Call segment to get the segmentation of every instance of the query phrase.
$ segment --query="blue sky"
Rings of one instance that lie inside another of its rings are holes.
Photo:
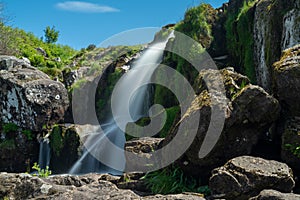
[[[90,44],[98,45],[106,39],[121,32],[133,29],[147,27],[161,27],[170,23],[176,23],[182,19],[187,8],[200,4],[200,2],[210,3],[213,7],[219,7],[227,0],[138,0],[97,0],[79,1],[49,0],[45,1],[37,0],[2,0],[5,5],[5,15],[10,16],[11,20],[10,25],[32,32],[39,37],[43,36],[43,31],[46,26],[55,26],[60,32],[58,43],[62,44],[66,44],[78,49],[86,47]]]

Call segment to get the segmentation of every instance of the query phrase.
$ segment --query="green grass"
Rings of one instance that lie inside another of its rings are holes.
[[[165,168],[160,170],[148,173],[143,177],[142,178],[146,184],[153,194],[176,194],[184,192],[194,192],[201,193],[205,196],[209,195],[210,191],[208,187],[206,186],[201,186],[200,183],[201,181],[196,179],[192,177],[186,176],[180,168],[172,167],[168,167],[170,168]]]

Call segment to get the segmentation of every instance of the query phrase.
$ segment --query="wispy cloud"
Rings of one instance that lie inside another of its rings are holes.
[[[114,12],[118,12],[121,11],[117,9],[109,6],[105,6],[97,4],[85,2],[79,1],[67,1],[65,2],[57,3],[56,6],[58,9],[75,12],[94,13],[101,13]]]

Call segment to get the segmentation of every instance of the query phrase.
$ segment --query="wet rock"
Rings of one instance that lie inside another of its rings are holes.
[[[50,169],[56,174],[68,172],[77,160],[79,156],[80,152],[80,143],[81,145],[80,137],[76,129],[76,125],[70,125],[67,124],[63,125],[55,125],[50,132],[50,136],[49,136],[51,152]]]
[[[282,54],[280,61],[274,63],[274,72],[275,92],[279,101],[282,106],[284,110],[286,115],[293,116],[300,116],[300,106],[299,102],[300,96],[300,44],[293,47],[285,50]]]
[[[229,161],[223,166],[212,171],[212,175],[209,181],[209,186],[211,190],[213,195],[222,196],[222,198],[229,199],[247,199],[254,196],[258,195],[261,190],[266,189],[272,189],[287,193],[292,191],[292,190],[295,185],[292,172],[290,168],[286,164],[275,161],[259,158],[248,156],[243,156],[241,157],[235,158]]]
[[[275,190],[262,190],[259,195],[250,199],[251,200],[300,200],[300,195],[295,194],[291,193],[282,193]]]
[[[80,199],[103,200],[110,199],[114,200],[125,199],[154,199],[161,200],[190,199],[205,200],[201,197],[193,194],[165,195],[161,195],[142,197],[130,190],[118,189],[116,185],[108,181],[102,180],[103,175],[95,174],[91,174],[80,176],[63,176],[65,175],[51,177],[47,179],[43,179],[26,174],[14,174],[0,173],[0,198],[19,199],[29,199],[29,198],[50,200],[59,200]]]
[[[63,84],[51,80],[47,75],[33,67],[23,60],[18,59],[14,57],[0,56],[0,82],[1,86],[0,93],[0,118],[3,123],[13,123],[21,127],[32,130],[40,131],[43,125],[56,123],[62,119],[63,119],[65,111],[69,103],[67,92]]]
[[[192,140],[192,143],[185,153],[177,162],[186,173],[199,176],[209,176],[211,170],[226,163],[228,160],[241,155],[249,155],[259,139],[266,134],[270,126],[277,118],[279,114],[279,105],[278,101],[267,93],[262,88],[250,84],[247,78],[236,73],[229,69],[220,70],[219,76],[217,70],[209,70],[201,72],[194,88],[198,95],[178,123],[172,129],[171,133],[162,144],[165,145],[175,137],[181,124],[187,123],[187,130],[183,130],[185,135],[185,140]],[[197,115],[197,112],[200,113],[199,125],[197,129],[193,121]],[[218,85],[222,79],[221,84],[224,84],[225,90],[223,95],[218,89]],[[211,148],[212,149],[208,154],[201,157],[199,153],[203,150],[205,151]],[[210,134],[206,144],[202,147],[207,134]],[[197,131],[195,139],[190,136],[193,131]],[[211,119],[212,113],[213,107],[215,115]],[[179,140],[177,147],[182,146]],[[208,84],[210,90],[207,89]],[[178,151],[178,148],[173,150]]]

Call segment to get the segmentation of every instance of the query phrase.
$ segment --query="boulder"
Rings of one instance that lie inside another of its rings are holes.
[[[200,200],[205,200],[198,195],[192,194],[166,195],[161,195],[142,197],[130,190],[119,189],[114,183],[102,179],[108,178],[114,180],[115,178],[108,175],[91,174],[80,176],[72,176],[66,175],[54,176],[47,179],[43,178],[34,177],[28,174],[14,174],[0,173],[0,199],[32,199],[59,200],[80,199],[103,200],[110,199],[114,200],[125,199],[146,199],[169,200],[181,199]]]
[[[248,156],[241,156],[233,159],[227,162],[223,167],[217,168],[212,171],[212,175],[209,181],[209,186],[211,190],[213,195],[221,196],[226,199],[247,199],[254,196],[258,195],[261,190],[268,189],[272,189],[277,190],[281,192],[291,192],[295,184],[293,177],[292,171],[286,164],[271,160],[266,160],[261,158]]]
[[[274,73],[275,93],[282,106],[284,110],[286,115],[293,116],[300,116],[300,106],[299,102],[300,96],[300,45],[293,46],[295,47],[284,50],[281,57],[280,61],[274,63]]]
[[[206,70],[201,72],[194,86],[197,96],[179,122],[172,129],[170,133],[166,138],[162,145],[168,144],[176,135],[181,124],[185,123],[187,124],[195,118],[195,113],[200,112],[200,118],[196,136],[193,140],[191,145],[185,153],[177,162],[185,172],[192,175],[203,176],[209,176],[211,170],[226,163],[228,160],[238,156],[250,154],[254,146],[261,137],[265,136],[270,126],[277,118],[279,114],[279,105],[278,101],[267,93],[260,87],[249,84],[249,80],[245,77],[234,72],[230,69],[224,69],[220,71],[214,70]],[[216,144],[211,145],[212,150],[204,157],[200,157],[200,152],[209,127],[211,131],[207,138],[215,138]],[[215,89],[219,81],[220,77],[216,74],[220,72],[225,88],[225,95],[221,95],[219,91]],[[189,135],[195,128],[195,124],[191,123],[185,132],[186,140],[191,140]],[[215,110],[219,109],[218,115],[211,119],[212,111],[212,106]],[[210,90],[206,89],[208,84],[210,84]],[[223,117],[225,122],[219,123]],[[205,80],[209,80],[209,83],[205,83]],[[214,125],[210,126],[211,122]]]
[[[288,164],[291,167],[296,170],[300,170],[300,117],[295,117],[288,119],[285,124],[285,128],[284,132],[282,136],[282,141],[281,156],[282,160]]]
[[[0,56],[0,82],[1,86],[0,93],[0,120],[4,123],[13,123],[19,126],[27,129],[39,131],[44,125],[48,125],[59,122],[63,118],[69,103],[67,92],[63,84],[59,82],[52,81],[46,74],[29,65],[26,61],[18,59],[14,57],[4,56]]]
[[[300,195],[295,194],[291,193],[282,193],[275,190],[262,190],[259,195],[250,199],[251,200],[300,200]]]
[[[126,151],[125,152],[125,156],[127,160],[129,160],[130,161],[126,164],[131,163],[129,164],[131,169],[134,168],[138,169],[140,163],[132,162],[130,155],[127,154],[127,152],[129,152],[133,153],[138,156],[145,159],[151,159],[152,155],[151,153],[159,149],[160,145],[159,147],[160,143],[165,139],[161,138],[157,138],[145,137],[143,138],[133,139],[129,141],[126,142],[125,147]],[[151,169],[151,166],[149,166],[149,169]]]

